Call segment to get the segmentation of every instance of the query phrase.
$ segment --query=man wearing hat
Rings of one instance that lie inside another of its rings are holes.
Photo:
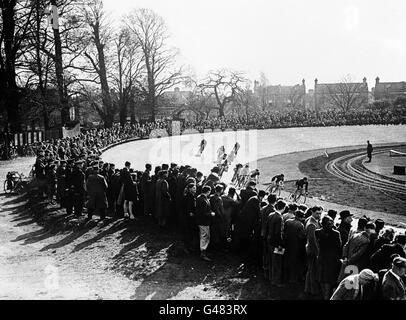
[[[38,185],[39,193],[39,197],[44,197],[44,193],[46,188],[46,182],[45,167],[44,162],[45,160],[42,153],[38,157],[34,166],[35,175]]]
[[[303,279],[303,271],[305,270],[306,252],[305,248],[306,242],[306,235],[304,225],[304,212],[300,210],[295,210],[295,218],[287,220],[284,226],[283,239],[285,247],[285,252],[284,263],[286,267],[287,274],[285,279],[288,279],[289,283],[300,283]]]
[[[84,203],[85,189],[85,175],[82,170],[84,161],[80,160],[75,162],[75,166],[72,171],[67,177],[66,181],[66,185],[68,189],[69,197],[66,208],[68,215],[72,214],[72,209],[74,209],[75,215],[78,217],[82,215],[83,207]]]
[[[219,171],[220,171],[219,167],[213,167],[211,170],[211,172],[207,177],[204,183],[204,185],[207,185],[211,187],[212,194],[214,194],[215,190],[215,185],[219,183],[220,182]]]
[[[196,223],[199,229],[200,249],[200,256],[203,260],[208,261],[213,261],[207,256],[206,251],[210,242],[210,226],[212,221],[212,217],[216,214],[211,210],[209,199],[209,195],[211,194],[211,190],[210,186],[204,186],[202,189],[202,194],[199,195],[196,200],[196,215],[195,219]]]
[[[184,169],[179,171],[180,173],[177,178],[176,185],[176,196],[174,200],[175,200],[175,210],[178,215],[180,215],[183,210],[183,206],[184,192],[186,185],[186,180],[189,173],[190,166],[186,166],[183,168]]]
[[[62,205],[62,199],[63,199],[66,186],[66,168],[67,164],[65,160],[61,160],[59,165],[56,171],[57,187],[57,201],[61,203],[61,207]]]
[[[344,245],[343,252],[343,257],[344,259],[339,278],[339,282],[345,275],[345,267],[348,265],[357,267],[359,271],[363,269],[369,264],[370,255],[369,248],[370,241],[370,237],[375,231],[375,225],[369,221],[366,226],[364,231],[357,233],[349,239],[346,245]]]
[[[387,269],[391,267],[391,263],[392,261],[391,257],[394,253],[401,257],[406,258],[406,254],[404,248],[406,241],[406,235],[399,234],[395,237],[395,241],[393,243],[385,244],[379,249],[374,253],[372,255],[370,259],[370,266],[373,271],[377,272],[383,269]]]
[[[152,165],[150,164],[146,164],[145,167],[145,171],[144,171],[140,180],[140,190],[141,196],[143,200],[143,209],[144,215],[148,215],[152,214],[152,202],[153,202],[151,190],[151,180],[150,173],[152,169]]]
[[[340,233],[340,235],[342,243],[342,247],[347,243],[352,225],[353,217],[352,219],[353,214],[351,214],[349,210],[344,210],[340,212],[340,219],[341,221],[337,229]]]
[[[172,224],[176,223],[178,216],[177,218],[176,205],[176,200],[175,202],[176,197],[177,183],[178,173],[179,175],[178,169],[174,167],[169,172],[167,180],[169,187],[169,192],[171,196],[172,201],[171,202],[170,212],[170,216],[168,220],[169,223]]]
[[[54,161],[53,161],[48,164],[46,171],[47,191],[47,195],[52,205],[54,202],[54,197],[56,189],[56,184],[57,180],[56,175],[56,166]]]
[[[155,216],[157,220],[160,227],[165,227],[170,213],[171,197],[169,190],[169,186],[166,180],[168,177],[168,170],[160,170],[158,179],[156,183],[156,189]]]
[[[342,280],[330,299],[331,300],[363,300],[367,297],[365,295],[365,288],[371,284],[371,283],[378,282],[378,275],[369,269],[364,269],[358,274],[352,274],[348,276]]]
[[[406,288],[405,284],[402,279],[406,274],[406,259],[399,256],[394,258],[392,263],[392,267],[384,276],[382,284],[382,295],[383,299],[388,300],[406,300]]]
[[[221,197],[224,191],[224,187],[220,184],[215,185],[215,193],[210,199],[211,210],[215,213],[210,230],[212,236],[210,236],[212,244],[217,245],[220,249],[224,249],[226,242],[227,237],[226,230],[226,223],[224,210],[222,197]]]
[[[245,189],[242,189],[240,193],[241,201],[241,206],[243,207],[247,202],[250,198],[257,195],[256,184],[254,181],[250,181]]]
[[[105,213],[108,206],[107,198],[106,194],[108,186],[106,181],[104,177],[99,174],[99,166],[95,165],[92,172],[87,179],[86,186],[88,197],[87,205],[88,211],[88,216],[87,220],[91,220],[93,215],[95,211],[99,211],[101,220],[105,219]]]

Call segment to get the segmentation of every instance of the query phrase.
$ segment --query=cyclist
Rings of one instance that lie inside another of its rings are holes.
[[[231,181],[234,185],[238,184],[239,178],[240,180],[241,173],[243,166],[243,165],[239,163],[239,164],[236,165],[234,169],[234,173],[233,177]]]
[[[303,179],[297,180],[295,184],[297,189],[296,190],[294,194],[294,201],[301,195],[305,193],[307,196],[308,188],[308,181],[307,177],[304,177]]]
[[[244,164],[246,165],[242,168],[240,176],[238,182],[238,186],[240,187],[244,186],[248,183],[249,175],[250,171],[249,164]]]
[[[214,162],[218,164],[218,165],[225,159],[227,159],[224,156],[225,152],[225,148],[223,144],[217,151],[217,161]]]
[[[220,169],[219,174],[220,178],[222,177],[223,173],[228,171],[229,166],[228,161],[226,158],[220,165],[219,167]]]
[[[259,184],[259,179],[260,173],[259,169],[256,169],[252,171],[249,174],[249,179],[247,183],[247,184],[252,181],[256,183],[257,184]]]
[[[201,155],[203,152],[207,144],[207,141],[204,139],[203,139],[200,144],[199,146],[199,150],[198,155]]]
[[[276,191],[281,190],[284,188],[284,174],[280,174],[275,176],[271,178],[270,192],[272,193],[276,193]]]

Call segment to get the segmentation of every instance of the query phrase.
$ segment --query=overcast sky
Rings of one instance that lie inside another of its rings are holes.
[[[180,62],[191,66],[200,77],[210,70],[223,67],[246,72],[251,79],[258,79],[261,71],[265,73],[271,84],[282,84],[289,85],[299,83],[304,77],[308,88],[313,88],[315,77],[319,78],[319,83],[340,81],[345,75],[350,74],[353,80],[362,81],[363,76],[367,77],[369,88],[374,87],[376,75],[380,77],[381,81],[406,81],[406,0],[383,0],[285,0],[281,1],[265,0],[104,0],[106,11],[111,12],[114,19],[134,8],[143,7],[151,9],[163,17],[169,28],[171,34],[170,43],[181,51]]]

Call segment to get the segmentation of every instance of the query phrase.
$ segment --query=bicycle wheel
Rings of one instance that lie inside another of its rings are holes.
[[[13,191],[14,187],[14,181],[10,181],[6,180],[4,182],[4,192],[9,194],[10,193]]]
[[[301,193],[302,194],[299,194],[296,200],[297,203],[300,204],[304,204],[306,202],[306,198],[307,198],[305,194]]]

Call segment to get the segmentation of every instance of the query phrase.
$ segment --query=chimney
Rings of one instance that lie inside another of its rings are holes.
[[[376,85],[379,84],[380,79],[379,78],[378,76],[375,80],[376,80]]]
[[[302,79],[302,84],[304,87],[305,83],[305,79]]]
[[[366,84],[367,80],[365,76],[363,79],[363,83]]]
[[[318,83],[318,79],[316,78],[314,81],[316,86]]]

